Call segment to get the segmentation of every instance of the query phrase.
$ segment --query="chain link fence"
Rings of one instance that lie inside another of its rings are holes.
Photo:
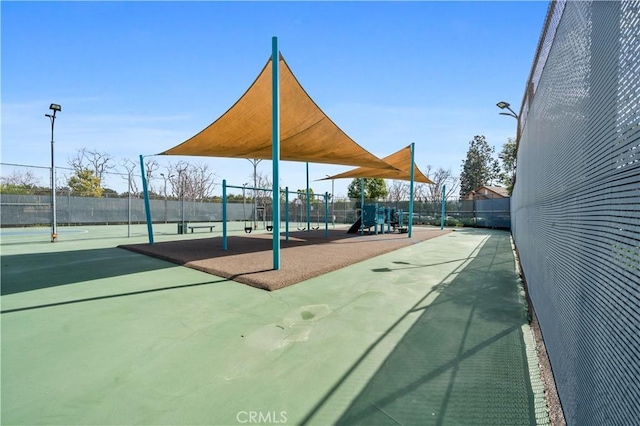
[[[71,168],[56,168],[56,217],[58,226],[134,224],[146,224],[144,203],[137,185],[140,176],[120,173],[104,172],[100,185],[105,188],[99,197],[70,188],[65,185],[74,172]],[[52,218],[51,180],[50,168],[35,166],[2,163],[2,184],[0,192],[0,222],[2,227],[50,226]],[[167,179],[153,179],[149,186],[151,214],[153,223],[191,223],[218,222],[222,220],[222,201],[219,195],[206,200],[194,200],[167,193]],[[445,226],[468,226],[510,229],[509,198],[484,200],[447,200]],[[350,225],[357,220],[360,199],[331,199],[326,206],[322,196],[313,197],[309,213],[306,204],[297,198],[297,194],[289,193],[289,221],[299,228],[307,227],[307,221],[315,227],[325,224],[325,208],[328,222],[339,225]],[[263,229],[271,223],[272,199],[267,197],[245,198],[240,191],[228,194],[227,220],[250,222],[257,228]],[[414,224],[432,225],[439,226],[441,222],[441,203],[414,202]],[[388,207],[408,212],[409,201],[385,202],[365,200],[367,204],[377,203],[381,207]],[[281,215],[284,222],[286,207],[281,201]],[[109,188],[119,188],[121,193]]]
[[[73,196],[68,192],[57,192],[56,201],[57,225],[81,225],[140,224],[146,222],[143,199],[136,197],[85,197]],[[447,226],[472,226],[508,229],[510,224],[509,199],[447,201],[445,222]],[[51,196],[0,193],[0,220],[3,227],[34,226],[45,226],[51,224]],[[153,223],[198,222],[216,222],[222,220],[222,202],[198,202],[159,198],[149,200]],[[228,203],[227,216],[229,221],[251,221],[264,228],[271,219],[271,203],[261,203],[256,206],[249,199],[245,203],[235,200]],[[328,221],[337,224],[351,224],[356,221],[360,200],[337,200],[327,205]],[[308,222],[325,224],[325,203],[312,203],[308,215],[306,205],[289,201],[289,221],[302,224]],[[426,203],[414,202],[414,224],[434,225],[439,226],[441,219],[441,203]],[[376,202],[380,207],[388,207],[408,212],[408,201],[400,202]],[[281,203],[281,214],[284,221],[286,205]],[[367,199],[364,203],[376,203]]]

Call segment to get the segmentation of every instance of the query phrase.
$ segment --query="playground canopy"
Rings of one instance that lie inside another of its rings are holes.
[[[345,178],[385,178],[397,180],[411,180],[410,172],[411,166],[411,147],[410,145],[388,156],[383,159],[384,162],[396,168],[398,170],[393,170],[365,167],[361,167],[339,174],[321,179],[319,180],[325,180]],[[427,177],[414,165],[414,181],[424,183],[431,184],[435,183]]]
[[[393,166],[388,164],[364,149],[343,132],[314,102],[299,83],[280,54],[280,156],[281,160],[346,165],[394,170]],[[272,59],[269,60],[255,81],[235,104],[215,121],[199,133],[180,144],[161,153],[167,155],[204,156],[259,159],[272,159]]]

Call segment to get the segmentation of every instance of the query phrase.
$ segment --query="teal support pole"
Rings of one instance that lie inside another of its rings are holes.
[[[310,201],[309,180],[309,164],[307,161],[306,166],[306,204],[307,218],[307,222],[306,231],[309,232],[311,228],[310,227]]]
[[[377,236],[378,234],[377,214],[378,212],[378,203],[375,203],[374,210],[374,221],[375,235]]]
[[[227,251],[227,188],[226,179],[224,179],[222,185],[222,218],[223,240],[223,250]]]
[[[388,206],[386,209],[387,221],[387,233],[390,233],[391,231],[390,225],[391,217],[391,210]]]
[[[289,242],[289,202],[288,193],[289,195],[288,187],[285,187],[285,240]]]
[[[325,195],[325,237],[328,237],[328,215],[329,211],[328,202],[329,197],[328,192],[325,192],[324,197]]]
[[[413,200],[414,202],[414,182],[415,174],[414,176],[415,168],[414,164],[415,158],[415,143],[412,143],[411,146],[410,184],[409,214],[408,233],[408,238],[412,237],[413,213],[414,205]]]
[[[273,248],[273,270],[280,270],[280,228],[281,224],[280,219],[279,186],[280,182],[279,175],[280,149],[280,105],[279,82],[279,54],[277,37],[272,37],[272,136],[272,165],[273,169],[272,173],[274,198],[278,195],[278,202],[274,199],[273,206],[273,232],[272,236]]]
[[[150,205],[148,189],[144,166],[143,155],[140,155],[140,160],[142,183],[143,187],[146,216],[149,244],[152,245],[154,244],[152,221],[150,209]]]
[[[446,185],[443,185],[442,196],[441,218],[441,230],[445,229],[444,228],[445,221],[446,205]]]
[[[361,189],[361,226],[360,230],[362,236],[364,233],[364,179],[360,177]]]

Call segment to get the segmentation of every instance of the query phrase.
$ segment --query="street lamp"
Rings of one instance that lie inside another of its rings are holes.
[[[184,173],[187,169],[187,167],[182,167],[184,168],[177,169],[178,173],[179,187],[180,194],[181,212],[181,224],[180,226],[186,235],[185,212],[184,200],[185,198],[185,184]]]
[[[54,152],[54,125],[56,116],[56,112],[61,111],[61,105],[52,103],[50,106],[50,110],[52,110],[54,114],[45,114],[46,117],[49,117],[51,124],[51,194],[52,226],[51,239],[52,243],[57,241],[56,216],[56,210],[55,175]]]
[[[517,120],[519,119],[518,115],[510,108],[510,104],[506,102],[502,101],[501,101],[496,104],[500,109],[506,109],[510,112],[502,112],[498,114],[503,115],[511,116]]]
[[[517,121],[517,130],[516,141],[518,141],[519,143],[520,137],[520,120],[519,115],[514,112],[510,107],[510,104],[506,102],[502,101],[501,101],[496,104],[500,109],[506,109],[510,112],[502,112],[498,114],[503,115],[504,115],[512,117],[516,119]]]
[[[165,223],[168,223],[168,219],[167,200],[167,180],[168,180],[174,177],[174,175],[169,175],[167,178],[164,173],[160,173],[164,181],[164,197]]]
[[[334,190],[334,183],[335,179],[332,179],[332,184],[331,201],[332,221],[332,226],[335,227],[335,216],[334,201],[335,197]],[[330,178],[329,174],[325,176],[328,178]]]

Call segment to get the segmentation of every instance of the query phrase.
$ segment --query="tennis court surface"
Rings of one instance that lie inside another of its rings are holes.
[[[253,424],[524,424],[545,423],[535,353],[532,359],[526,311],[518,283],[509,234],[503,231],[461,229],[372,257],[272,292],[117,247],[124,244],[145,244],[145,236],[61,240],[55,244],[16,237],[2,242],[2,424],[127,424],[228,425]],[[159,236],[156,241],[189,240],[204,241],[210,234]]]

